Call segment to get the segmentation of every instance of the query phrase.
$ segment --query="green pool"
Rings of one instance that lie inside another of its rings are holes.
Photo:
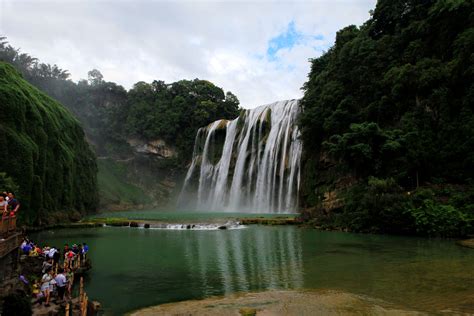
[[[80,229],[61,229],[41,232],[31,236],[36,241],[62,247],[63,243],[86,242],[90,245],[90,257],[94,265],[86,280],[86,289],[90,298],[100,301],[108,314],[121,314],[147,306],[245,291],[261,291],[271,289],[333,289],[367,296],[402,306],[407,309],[431,312],[444,311],[474,313],[474,250],[457,246],[449,240],[327,232],[288,226],[273,227],[261,226],[250,226],[242,229],[228,230],[176,230],[111,227]],[[188,216],[175,214],[172,222],[189,220]],[[210,219],[220,218],[215,214],[210,214]],[[199,220],[203,222],[205,215],[201,214]],[[130,217],[138,216],[135,211]]]

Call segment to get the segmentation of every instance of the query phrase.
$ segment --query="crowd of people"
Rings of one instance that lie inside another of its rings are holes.
[[[65,244],[61,252],[60,248],[47,246],[40,247],[35,243],[25,238],[20,247],[22,254],[33,257],[40,257],[44,258],[41,271],[42,277],[33,284],[33,293],[36,297],[39,304],[43,303],[48,307],[51,297],[57,297],[58,303],[71,299],[72,289],[72,285],[74,277],[74,272],[81,266],[81,262],[85,264],[87,254],[89,250],[89,246],[85,243],[71,245]]]
[[[6,217],[10,216],[11,217],[16,216],[18,211],[20,207],[20,204],[13,193],[14,192],[2,192],[0,195],[0,210],[2,213],[2,217]]]

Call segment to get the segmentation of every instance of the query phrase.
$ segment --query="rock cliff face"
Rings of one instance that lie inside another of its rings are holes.
[[[163,159],[175,158],[177,157],[177,153],[175,148],[171,146],[167,145],[165,141],[161,139],[157,139],[150,141],[146,141],[139,139],[134,138],[126,141],[133,149],[136,153],[141,154],[147,154],[155,156],[158,158],[165,158]]]
[[[320,151],[311,156],[306,152],[304,152],[303,165],[303,171],[301,195],[300,201],[302,201],[301,205],[302,213],[307,213],[312,216],[325,216],[344,207],[344,192],[357,182],[356,177],[346,170],[341,170],[338,166],[338,162],[333,159],[324,151]]]

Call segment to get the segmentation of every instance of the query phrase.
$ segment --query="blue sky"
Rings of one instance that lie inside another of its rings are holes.
[[[295,21],[292,21],[288,23],[286,30],[278,35],[270,39],[268,43],[268,48],[266,54],[267,58],[271,60],[276,60],[278,51],[283,49],[287,49],[291,50],[295,45],[305,45],[312,40],[317,40],[322,41],[325,37],[322,35],[316,35],[304,34],[301,32],[296,30]],[[326,47],[315,47],[315,50],[322,48],[328,48]]]
[[[264,0],[198,0],[194,1],[178,0],[171,1],[161,0],[116,0],[112,2],[107,0],[0,0],[0,34],[8,37],[11,44],[47,63],[57,64],[71,73],[74,80],[86,77],[89,70],[96,68],[102,72],[106,80],[113,81],[129,88],[137,81],[150,81],[158,79],[168,82],[198,78],[209,80],[226,90],[236,94],[244,107],[250,108],[284,99],[300,98],[302,94],[301,87],[306,80],[310,67],[308,59],[318,57],[333,44],[336,32],[341,28],[351,24],[360,25],[369,18],[369,11],[375,7],[376,0],[307,0],[303,1],[293,0],[282,1]]]

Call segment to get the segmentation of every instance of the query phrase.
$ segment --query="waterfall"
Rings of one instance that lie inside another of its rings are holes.
[[[300,184],[300,162],[302,147],[296,122],[299,111],[298,100],[277,102],[241,112],[240,116],[232,121],[220,120],[200,129],[196,136],[192,161],[187,173],[180,198],[181,207],[192,207],[199,210],[239,212],[291,213],[296,211]]]

